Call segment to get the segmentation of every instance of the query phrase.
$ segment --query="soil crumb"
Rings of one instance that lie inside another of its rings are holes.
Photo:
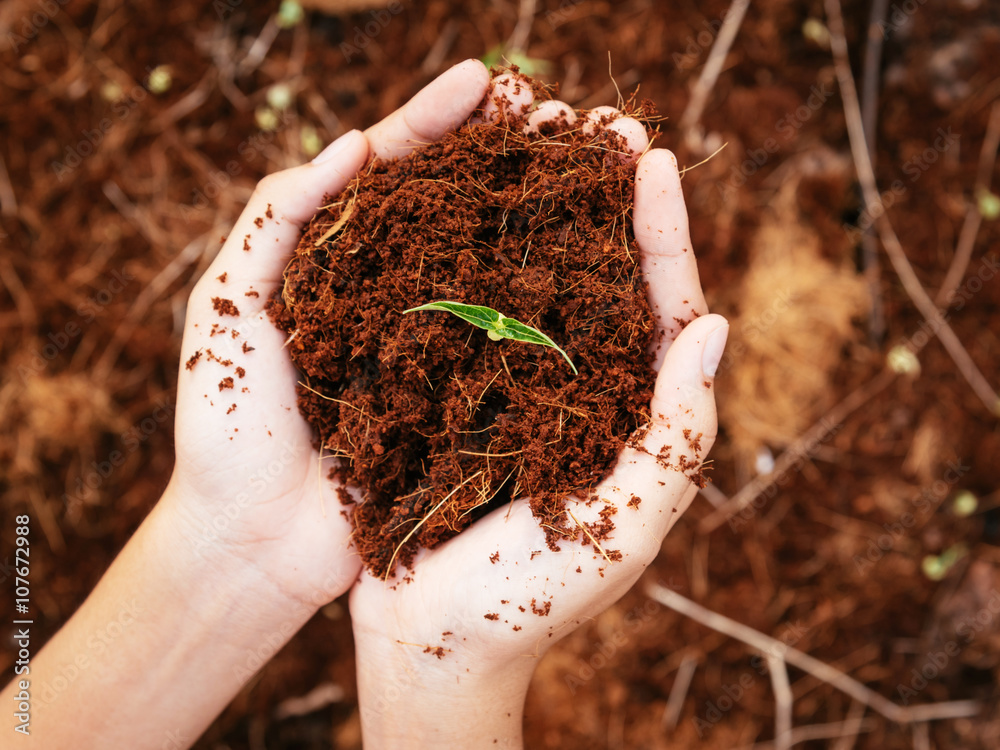
[[[213,308],[218,312],[220,316],[239,316],[239,310],[231,300],[218,297],[212,298]]]

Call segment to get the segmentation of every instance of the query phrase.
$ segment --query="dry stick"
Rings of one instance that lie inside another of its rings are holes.
[[[856,743],[857,736],[862,730],[864,722],[864,714],[866,710],[866,706],[858,701],[852,701],[846,717],[843,723],[844,729],[843,733],[839,736],[838,740],[831,748],[831,750],[851,750]]]
[[[534,18],[537,0],[521,0],[519,7],[519,11],[518,20],[512,33],[506,44],[506,48],[512,51],[525,53],[527,50],[527,44]]]
[[[646,594],[663,605],[718,632],[739,640],[766,655],[776,655],[786,663],[810,674],[865,705],[895,723],[904,724],[977,715],[982,708],[979,702],[970,700],[945,702],[902,707],[896,704],[837,669],[780,641],[704,607],[665,587],[649,582],[645,586]]]
[[[733,0],[720,29],[701,74],[693,87],[691,98],[679,122],[679,127],[686,140],[700,120],[709,95],[714,87],[728,52],[736,36],[751,0]]]
[[[995,102],[992,107],[981,151],[977,174],[973,190],[973,198],[968,210],[957,242],[955,254],[935,300],[939,308],[949,305],[967,269],[978,233],[982,223],[982,216],[979,210],[979,195],[990,190],[992,173],[1000,141],[1000,102]]]
[[[896,373],[886,369],[848,395],[802,435],[776,459],[774,470],[768,474],[756,477],[742,488],[724,504],[700,521],[698,530],[702,533],[711,532],[732,516],[754,501],[757,497],[778,482],[797,461],[811,454],[813,449],[844,422],[847,417],[891,384],[896,377]]]
[[[851,733],[855,735],[862,732],[872,732],[878,727],[875,718],[870,717],[857,724],[857,729],[849,720],[824,724],[808,725],[796,728],[792,730],[790,743],[794,746],[807,742],[841,737],[846,733]],[[749,746],[745,750],[774,750],[775,744],[770,741]]]
[[[771,678],[772,687],[776,705],[774,746],[776,750],[787,750],[791,747],[792,711],[794,700],[788,678],[786,663],[780,656],[768,653],[766,657]]]
[[[174,282],[183,272],[203,254],[212,237],[217,236],[218,231],[214,226],[212,230],[192,240],[138,295],[94,368],[94,376],[97,382],[104,382],[112,371],[125,344],[131,337],[142,318],[153,304]]]
[[[882,244],[906,292],[953,360],[961,373],[992,414],[1000,417],[1000,399],[990,386],[919,281],[889,221],[879,196],[875,176],[866,144],[858,100],[848,58],[848,52],[839,0],[825,0],[835,67],[841,91],[849,137],[856,170],[869,214],[878,217],[876,222]]]
[[[861,100],[862,120],[873,164],[877,157],[876,141],[877,131],[877,117],[881,63],[884,35],[882,28],[889,0],[873,0],[867,31],[868,39],[864,56]],[[863,234],[861,244],[864,275],[869,287],[871,306],[869,313],[869,338],[875,346],[882,341],[886,328],[883,299],[881,293],[881,271],[877,241],[870,225]]]
[[[670,692],[661,722],[661,728],[665,731],[671,731],[676,727],[683,709],[684,701],[688,693],[691,682],[698,663],[698,658],[688,652],[683,658],[678,668],[676,676]]]

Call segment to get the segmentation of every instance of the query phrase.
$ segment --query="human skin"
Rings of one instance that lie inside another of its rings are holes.
[[[469,60],[447,71],[402,108],[367,131],[346,133],[311,163],[271,175],[260,183],[215,260],[190,295],[181,360],[203,351],[192,368],[180,367],[176,424],[176,466],[163,496],[75,615],[31,661],[32,718],[26,745],[42,748],[177,748],[191,745],[251,677],[321,606],[350,590],[357,648],[360,698],[366,747],[519,747],[522,702],[536,659],[551,643],[619,598],[656,555],[660,541],[697,491],[684,474],[664,469],[643,452],[626,448],[614,473],[598,488],[602,498],[621,507],[612,541],[625,558],[610,566],[584,545],[526,558],[542,537],[523,500],[478,522],[450,542],[419,557],[413,584],[394,589],[364,573],[349,543],[351,528],[313,447],[311,430],[296,410],[296,370],[282,348],[285,336],[268,322],[264,308],[304,227],[326,195],[340,192],[371,155],[390,159],[437,138],[466,120],[488,91],[489,75],[480,63]],[[638,163],[635,228],[654,312],[665,324],[650,430],[644,442],[654,453],[686,427],[703,434],[699,461],[712,445],[716,423],[711,381],[728,329],[723,318],[704,314],[679,333],[671,321],[706,311],[690,243],[675,159],[667,151],[647,150]],[[500,601],[545,596],[545,578],[560,582],[549,617],[523,616],[523,630],[481,618]],[[437,659],[401,642],[437,644],[447,629],[456,634],[447,658]],[[647,147],[626,117],[607,125],[626,134],[635,157]],[[232,299],[239,314],[221,316],[214,299]],[[406,680],[398,698],[386,702],[386,687]],[[10,706],[19,687],[17,678],[0,695]],[[633,492],[644,499],[637,511],[623,505]],[[212,336],[213,322],[238,333]],[[580,506],[576,517],[587,521],[596,509]],[[219,388],[225,377],[234,377],[234,389]],[[499,547],[499,565],[486,559]],[[38,694],[43,684],[63,688]]]

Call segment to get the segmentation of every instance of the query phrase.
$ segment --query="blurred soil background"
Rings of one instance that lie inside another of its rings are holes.
[[[10,0],[0,4],[0,476],[3,550],[12,550],[14,514],[33,516],[32,592],[37,634],[48,639],[74,612],[162,492],[172,466],[172,410],[186,297],[261,176],[304,161],[346,130],[375,123],[455,61],[504,54],[562,88],[559,96],[580,109],[613,103],[639,86],[666,117],[656,144],[675,150],[682,165],[698,165],[684,175],[693,240],[710,306],[734,321],[718,384],[722,433],[712,456],[714,480],[668,538],[646,578],[827,663],[900,706],[977,700],[978,715],[908,725],[888,718],[806,671],[789,667],[787,691],[751,647],[649,599],[643,585],[553,648],[540,664],[527,704],[526,737],[530,748],[775,748],[776,715],[790,709],[800,748],[994,748],[1000,746],[1000,432],[998,422],[927,325],[876,239],[864,237],[873,217],[863,209],[822,0],[754,0],[697,111],[689,109],[730,4],[716,0],[411,0],[329,0],[298,17],[294,5],[265,2]],[[843,8],[852,69],[865,101],[879,191],[916,278],[939,307],[975,365],[996,388],[1000,371],[1000,210],[993,195],[1000,116],[1000,6],[988,0],[847,0]],[[349,617],[344,600],[327,605],[248,685],[196,746],[239,750],[361,747]],[[0,669],[9,678],[16,650],[7,634],[0,645]],[[12,601],[13,573],[5,563],[3,597]],[[734,516],[733,498],[752,503]]]

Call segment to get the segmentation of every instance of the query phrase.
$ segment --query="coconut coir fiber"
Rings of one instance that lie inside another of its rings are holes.
[[[353,507],[354,542],[367,568],[383,577],[399,562],[410,565],[417,548],[440,545],[492,508],[526,495],[551,547],[575,539],[590,543],[563,508],[569,493],[584,494],[608,472],[630,434],[646,421],[654,378],[648,352],[654,331],[631,222],[635,167],[622,158],[622,139],[601,128],[591,135],[562,121],[545,124],[541,133],[524,134],[525,119],[509,115],[502,122],[471,123],[399,160],[375,160],[340,195],[329,197],[305,232],[269,309],[274,321],[291,336],[287,348],[303,376],[299,389],[299,409],[316,431],[323,454],[340,458],[331,474],[360,488],[363,500]],[[446,312],[403,313],[407,308],[442,300],[489,306],[545,333],[567,352],[580,373],[576,375],[554,349],[509,340],[491,341],[485,332]]]

